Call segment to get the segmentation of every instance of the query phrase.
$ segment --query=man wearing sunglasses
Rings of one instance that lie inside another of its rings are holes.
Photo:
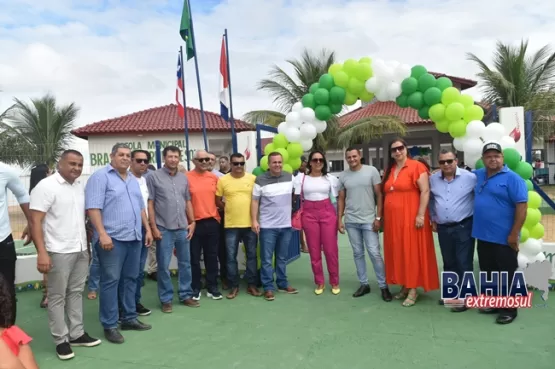
[[[501,145],[496,142],[487,142],[483,148],[482,159],[485,167],[475,171],[477,178],[475,193],[475,203],[472,236],[477,239],[477,247],[480,270],[486,272],[508,272],[508,279],[510,284],[518,265],[517,257],[518,253],[519,234],[525,220],[527,213],[528,191],[524,180],[517,174],[504,165],[504,159]],[[517,316],[517,308],[509,309],[484,309],[480,312],[487,314],[499,314],[496,320],[497,324],[510,324]]]
[[[437,232],[445,271],[454,272],[459,276],[459,286],[465,272],[473,272],[475,241],[472,235],[472,225],[474,201],[474,189],[476,185],[476,174],[458,167],[458,160],[454,151],[446,149],[441,149],[438,160],[441,169],[430,176],[430,197],[429,208],[433,231]],[[454,307],[451,311],[458,312],[465,311],[467,307]],[[444,304],[441,299],[440,304]]]

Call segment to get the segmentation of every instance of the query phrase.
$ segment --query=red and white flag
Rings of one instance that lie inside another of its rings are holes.
[[[183,96],[184,96],[184,89],[182,76],[183,70],[181,63],[181,59],[178,55],[177,74],[177,79],[176,96],[176,100],[178,111],[178,115],[182,118],[184,118],[185,111],[184,106]]]
[[[227,66],[227,57],[225,39],[225,35],[222,39],[221,53],[220,62],[220,85],[219,94],[221,115],[224,120],[229,121],[229,76]]]

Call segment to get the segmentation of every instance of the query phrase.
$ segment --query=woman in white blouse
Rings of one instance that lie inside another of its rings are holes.
[[[309,156],[306,174],[298,174],[295,179],[295,195],[301,196],[302,216],[302,226],[307,241],[314,279],[316,285],[315,294],[319,295],[324,292],[325,284],[322,262],[322,249],[326,260],[332,292],[335,296],[340,293],[339,282],[338,247],[337,220],[337,214],[331,199],[338,197],[338,179],[327,172],[328,167],[324,154],[320,151],[312,151]]]

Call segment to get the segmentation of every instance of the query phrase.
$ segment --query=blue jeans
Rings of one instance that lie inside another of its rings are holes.
[[[465,272],[473,272],[474,255],[475,247],[475,240],[472,236],[472,216],[458,223],[447,225],[438,224],[437,227],[438,238],[444,266],[444,271],[455,272],[459,277],[459,285]]]
[[[89,292],[97,292],[99,288],[100,278],[100,267],[97,252],[95,246],[96,242],[93,242],[91,249],[92,259],[91,263],[89,267],[88,288]]]
[[[158,265],[157,280],[159,299],[162,304],[169,303],[173,300],[173,285],[170,274],[169,268],[174,249],[175,247],[178,266],[178,295],[180,302],[191,298],[193,294],[191,286],[192,275],[191,268],[190,242],[187,238],[187,229],[168,230],[158,225],[158,227],[163,239],[156,241],[156,256]]]
[[[137,316],[135,298],[141,248],[141,241],[120,241],[112,239],[113,245],[113,249],[109,251],[102,249],[98,241],[95,245],[100,265],[100,289],[99,293],[100,315],[100,321],[105,329],[110,329],[117,328],[117,323],[120,316],[118,306],[118,294],[120,280],[123,280],[123,286],[121,300],[121,308],[122,312],[121,319],[122,322],[130,322],[136,320]]]
[[[239,275],[237,259],[239,241],[242,240],[245,246],[246,262],[246,271],[245,275],[249,286],[256,286],[258,282],[257,271],[257,257],[256,253],[257,243],[257,235],[249,228],[225,228],[225,234],[227,257],[227,277],[231,288],[235,288],[239,286]]]
[[[353,250],[353,255],[359,281],[361,285],[368,285],[367,268],[364,250],[366,248],[374,269],[379,287],[382,289],[387,287],[385,279],[385,270],[383,258],[380,252],[379,235],[378,233],[372,230],[372,224],[368,223],[361,224],[357,223],[345,223],[345,227],[348,235],[349,240]]]
[[[279,289],[284,289],[289,287],[286,274],[286,260],[290,243],[292,236],[292,228],[260,228],[260,237],[261,273],[260,271],[261,280],[264,291],[274,291],[274,269],[272,263],[272,259],[275,252],[276,266],[275,272],[276,276],[276,283]]]
[[[144,243],[146,239],[146,232],[143,228],[141,247],[139,265],[139,272],[137,280],[137,284],[136,288],[135,299],[136,304],[140,303],[142,295],[141,294],[142,284],[144,280],[145,273],[144,272],[146,261],[148,254],[148,247],[145,246]],[[124,285],[123,280],[120,280],[118,297],[119,295],[119,299],[118,301],[121,309],[123,302],[122,298],[124,289]]]

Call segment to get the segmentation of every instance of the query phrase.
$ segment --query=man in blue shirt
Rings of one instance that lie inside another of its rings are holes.
[[[485,167],[475,171],[477,182],[475,189],[475,204],[472,236],[477,239],[478,258],[481,271],[490,272],[509,272],[509,284],[511,284],[514,273],[518,267],[517,255],[518,251],[519,233],[524,223],[527,212],[528,191],[524,180],[505,165],[501,145],[496,142],[487,142],[483,148],[482,158]],[[517,309],[483,309],[482,313],[498,313],[497,324],[509,324],[517,317]]]
[[[473,272],[475,241],[472,235],[472,223],[474,208],[474,190],[477,180],[475,174],[458,167],[458,163],[456,155],[453,151],[444,149],[440,152],[438,160],[441,169],[430,176],[430,213],[433,230],[437,232],[445,271],[454,272],[458,275],[460,284],[465,272]],[[453,312],[461,312],[466,310],[465,306],[452,308]]]
[[[123,343],[124,339],[117,328],[120,317],[122,330],[149,330],[151,326],[138,321],[135,297],[142,244],[149,246],[153,240],[145,210],[145,206],[138,181],[128,171],[131,159],[131,150],[126,144],[117,144],[112,148],[110,164],[92,174],[87,182],[85,190],[85,206],[94,229],[94,245],[100,265],[100,319],[106,339],[113,343]],[[122,312],[121,318],[118,310],[118,285],[123,278],[121,296]],[[143,226],[145,230],[145,241],[142,234]]]

